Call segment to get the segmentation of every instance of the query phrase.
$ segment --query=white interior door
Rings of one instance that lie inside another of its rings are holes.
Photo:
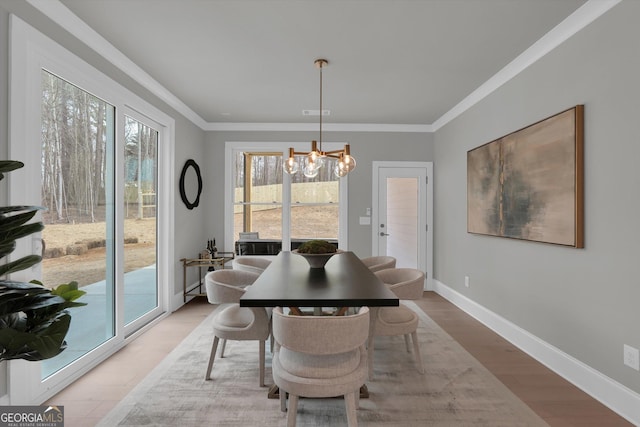
[[[427,287],[430,289],[432,261],[432,245],[431,222],[432,215],[431,178],[432,162],[374,162],[372,229],[372,254],[380,256],[385,255],[396,257],[396,268],[415,268],[424,271],[427,277]]]

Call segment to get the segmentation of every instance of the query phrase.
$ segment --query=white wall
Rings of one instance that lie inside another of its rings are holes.
[[[636,25],[640,12],[640,1],[624,1],[458,118],[437,131],[435,138],[435,278],[456,291],[637,393],[640,389],[640,373],[623,365],[623,343],[640,349],[640,280],[637,275],[640,201],[638,163],[640,148],[638,126],[640,90],[640,26]],[[579,249],[468,234],[466,230],[466,151],[577,104],[585,104],[585,249]],[[470,275],[470,288],[464,288],[464,275]]]

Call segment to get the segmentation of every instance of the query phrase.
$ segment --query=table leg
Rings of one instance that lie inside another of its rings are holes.
[[[334,316],[342,316],[346,315],[348,310],[349,310],[349,307],[340,307],[334,314]]]
[[[289,307],[291,314],[301,316],[305,314],[297,307]]]
[[[373,378],[373,359],[374,347],[375,327],[378,316],[379,307],[371,306],[369,308],[370,316],[369,333],[367,345],[368,355],[368,361],[369,379],[372,380]]]

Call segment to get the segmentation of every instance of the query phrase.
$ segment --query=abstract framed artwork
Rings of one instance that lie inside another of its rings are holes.
[[[578,105],[467,152],[467,232],[472,233],[554,244],[577,248],[584,248],[583,193],[583,147],[584,105]]]

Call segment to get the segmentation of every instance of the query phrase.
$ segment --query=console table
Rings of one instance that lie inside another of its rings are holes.
[[[206,293],[202,293],[202,288],[203,280],[202,269],[206,268],[205,272],[211,269],[222,269],[228,261],[234,260],[234,252],[218,252],[219,257],[208,259],[191,259],[183,258],[180,260],[183,264],[183,302],[187,302],[187,296],[206,296]],[[187,291],[187,267],[198,267],[198,272],[199,282],[198,287]]]
[[[282,250],[282,240],[266,239],[242,239],[235,242],[235,250],[237,255],[278,255]],[[291,250],[297,249],[301,244],[311,239],[291,239],[290,244]],[[338,241],[334,239],[327,240],[337,248],[338,246]]]

